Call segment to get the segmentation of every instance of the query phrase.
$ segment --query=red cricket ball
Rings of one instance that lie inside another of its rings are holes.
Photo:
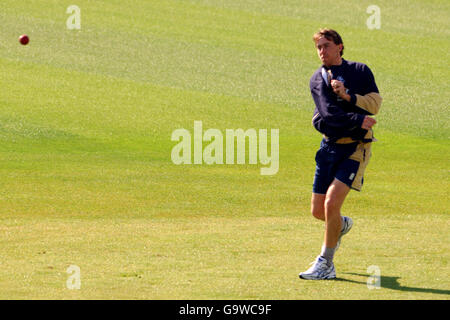
[[[29,38],[25,33],[23,36],[22,34],[19,38],[19,42],[23,45],[27,45],[29,42]]]

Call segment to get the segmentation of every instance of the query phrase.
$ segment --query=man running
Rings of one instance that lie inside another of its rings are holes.
[[[311,93],[316,106],[312,122],[314,126],[323,136],[320,147],[316,154],[316,166],[311,203],[311,212],[314,217],[325,222],[325,230],[324,241],[321,252],[312,265],[308,270],[299,274],[300,278],[311,280],[334,279],[336,275],[333,258],[343,236],[352,228],[353,223],[352,219],[341,215],[341,208],[350,189],[360,191],[363,184],[363,174],[371,156],[371,143],[376,140],[373,135],[372,127],[377,122],[370,116],[378,113],[382,99],[380,95],[373,75],[368,66],[362,63],[348,61],[342,58],[344,46],[342,39],[338,33],[331,29],[322,29],[313,36],[318,55],[323,64],[313,75],[310,80]]]

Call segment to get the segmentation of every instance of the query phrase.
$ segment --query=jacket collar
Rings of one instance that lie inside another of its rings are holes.
[[[323,68],[326,70],[330,69],[333,70],[333,69],[335,70],[340,68],[346,65],[347,65],[347,61],[343,58],[342,59],[342,63],[339,65],[332,65],[331,67],[327,67],[324,65],[322,65],[322,69]]]

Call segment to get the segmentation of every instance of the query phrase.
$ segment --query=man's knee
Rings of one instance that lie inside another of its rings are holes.
[[[337,199],[334,197],[327,197],[325,201],[324,206],[325,215],[329,216],[334,215],[339,215],[340,213],[340,208],[342,203]]]
[[[323,206],[313,206],[315,205],[311,206],[311,214],[316,218],[322,220],[324,220],[325,215],[325,211]]]
[[[341,207],[350,189],[348,186],[336,179],[334,181],[328,190],[324,203],[325,211],[325,216],[339,215]]]
[[[325,220],[325,211],[324,206],[325,194],[317,194],[313,193],[311,200],[311,214],[316,218],[321,220]]]

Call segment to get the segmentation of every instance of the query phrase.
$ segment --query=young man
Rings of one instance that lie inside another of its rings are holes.
[[[312,122],[314,126],[324,136],[315,158],[316,166],[311,203],[312,216],[325,222],[325,235],[321,253],[316,259],[310,269],[299,274],[300,278],[311,280],[334,279],[336,275],[333,258],[343,236],[351,229],[353,222],[351,218],[341,216],[340,210],[347,195],[352,188],[360,192],[363,182],[363,174],[371,155],[371,142],[376,141],[373,135],[372,126],[377,122],[370,116],[378,113],[382,100],[371,71],[365,64],[349,61],[342,58],[344,46],[341,37],[336,31],[329,29],[322,29],[313,36],[318,55],[323,64],[312,76],[310,82],[311,93],[316,106]]]

